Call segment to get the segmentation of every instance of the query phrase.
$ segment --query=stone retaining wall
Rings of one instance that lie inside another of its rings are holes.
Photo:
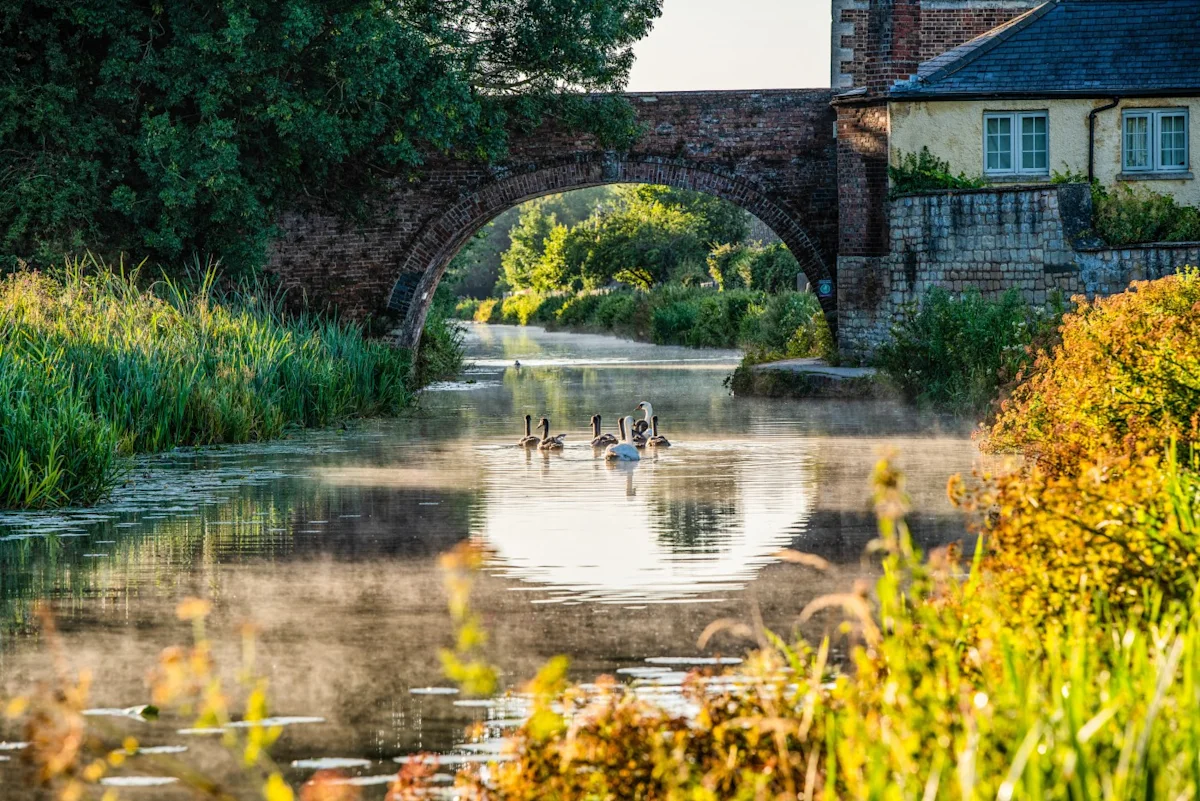
[[[899,198],[889,202],[890,255],[839,258],[839,345],[845,354],[862,357],[887,339],[891,326],[902,317],[906,305],[918,302],[935,285],[957,293],[974,287],[991,298],[1015,288],[1028,303],[1045,303],[1051,292],[1092,297],[1123,291],[1131,281],[1159,278],[1190,264],[1200,264],[1200,243],[1161,243],[1117,249],[1085,246],[1091,218],[1091,194],[1085,184],[933,192]]]

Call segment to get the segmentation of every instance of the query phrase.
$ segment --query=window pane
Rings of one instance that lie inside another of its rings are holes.
[[[1181,113],[1160,115],[1161,166],[1165,169],[1181,169],[1187,167],[1186,117]]]
[[[1047,169],[1048,163],[1048,121],[1045,115],[1021,117],[1021,171],[1043,171]]]
[[[1008,117],[991,117],[985,120],[985,144],[986,154],[985,165],[987,171],[1003,172],[1012,170],[1012,119]]]
[[[1145,116],[1126,116],[1124,122],[1124,169],[1139,170],[1150,169],[1150,155],[1149,118]]]

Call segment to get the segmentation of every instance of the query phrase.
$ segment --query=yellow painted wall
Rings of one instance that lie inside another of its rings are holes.
[[[1088,114],[1092,109],[1108,104],[1108,100],[1053,99],[1049,100],[1011,100],[914,102],[893,102],[889,104],[890,163],[895,164],[902,153],[919,152],[925,145],[935,155],[949,162],[954,173],[963,172],[970,176],[983,176],[983,118],[985,112],[1035,110],[1047,110],[1049,114],[1049,163],[1051,171],[1086,173],[1088,157]],[[1189,107],[1189,170],[1200,175],[1200,98],[1152,98],[1123,100],[1118,107],[1098,114],[1096,119],[1095,154],[1095,175],[1108,186],[1116,183],[1121,169],[1121,113],[1123,109]],[[1130,183],[1173,196],[1181,203],[1200,206],[1200,178],[1166,180],[1143,180]],[[996,183],[1034,183],[1040,179],[1033,176],[1016,176]]]

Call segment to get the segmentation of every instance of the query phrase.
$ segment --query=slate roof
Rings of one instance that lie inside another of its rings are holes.
[[[995,97],[1032,95],[1085,97],[1124,95],[1200,94],[1200,0],[1052,0],[989,32],[920,65],[916,79],[895,84],[888,95],[898,98],[927,99],[981,96]]]

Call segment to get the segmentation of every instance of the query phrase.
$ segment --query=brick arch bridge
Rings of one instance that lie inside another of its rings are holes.
[[[282,235],[273,248],[270,266],[288,289],[303,293],[311,307],[336,309],[345,316],[361,319],[383,313],[399,322],[396,338],[402,346],[416,347],[435,288],[451,259],[480,227],[507,209],[541,195],[615,183],[651,183],[706,192],[738,204],[772,228],[796,256],[813,286],[831,289],[820,299],[832,323],[835,319],[834,273],[837,251],[837,151],[830,89],[745,92],[693,92],[628,95],[644,132],[628,152],[603,151],[590,137],[546,128],[512,138],[507,162],[499,165],[448,159],[431,160],[413,180],[397,184],[369,222],[355,225],[321,212],[290,213],[281,218]]]

